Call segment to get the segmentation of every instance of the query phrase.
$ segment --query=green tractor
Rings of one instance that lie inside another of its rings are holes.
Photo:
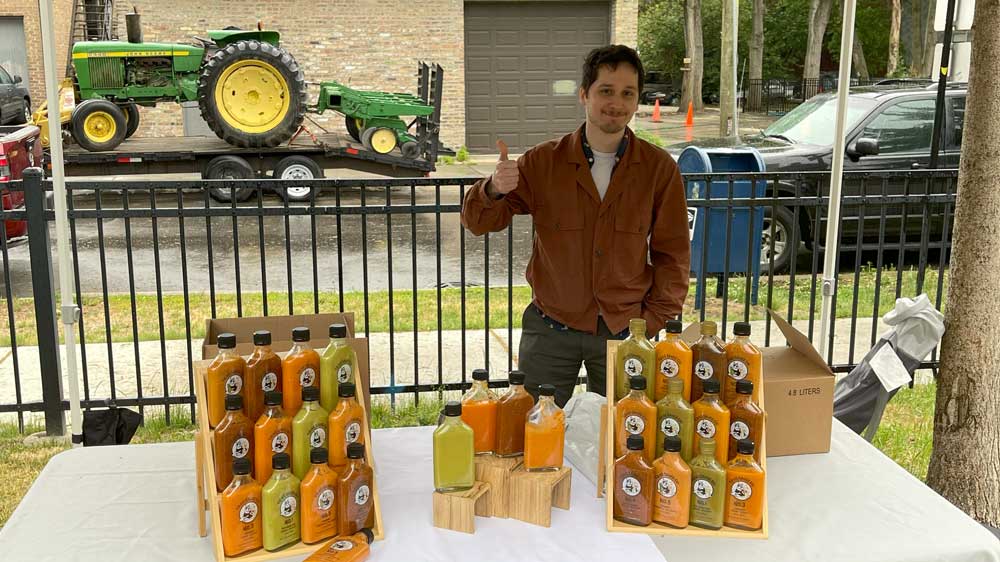
[[[274,147],[291,138],[300,127],[306,107],[306,86],[303,73],[293,57],[279,45],[279,35],[276,31],[228,29],[208,32],[208,38],[196,38],[201,45],[143,43],[137,14],[126,14],[129,41],[91,41],[74,44],[71,61],[75,72],[71,95],[61,95],[61,119],[79,145],[90,151],[111,151],[135,132],[139,123],[138,106],[154,106],[159,102],[197,101],[203,118],[217,136],[235,146],[247,148]]]

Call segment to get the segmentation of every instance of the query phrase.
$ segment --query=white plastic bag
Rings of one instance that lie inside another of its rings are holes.
[[[599,459],[601,409],[606,406],[606,397],[596,393],[588,392],[574,395],[567,403],[564,409],[566,417],[565,450],[564,454],[567,460],[589,480],[596,485]]]

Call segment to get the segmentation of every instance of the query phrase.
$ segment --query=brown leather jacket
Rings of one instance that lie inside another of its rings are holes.
[[[517,189],[495,201],[485,193],[488,177],[475,183],[464,198],[461,223],[475,235],[503,230],[509,225],[514,214],[532,214],[536,232],[526,276],[533,289],[533,302],[548,316],[574,329],[596,334],[599,313],[613,334],[626,329],[630,318],[644,317],[651,335],[680,313],[689,285],[690,247],[685,190],[676,162],[667,152],[638,138],[628,129],[628,147],[616,167],[602,202],[582,147],[582,127],[572,134],[537,145],[518,159],[520,177]]]

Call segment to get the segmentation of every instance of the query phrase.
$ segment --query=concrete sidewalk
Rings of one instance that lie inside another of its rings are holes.
[[[494,378],[505,377],[508,370],[508,350],[513,350],[513,363],[516,367],[520,330],[515,328],[509,338],[507,328],[479,330],[461,331],[445,331],[440,334],[441,365],[438,361],[438,332],[416,332],[416,346],[413,332],[396,333],[391,336],[387,333],[372,333],[369,342],[372,386],[448,383],[462,381],[463,367],[468,378],[472,369],[487,366]],[[143,396],[162,396],[165,385],[171,396],[183,396],[189,393],[188,344],[185,340],[164,341],[162,353],[159,341],[140,342],[138,346],[140,373],[135,368],[135,346],[131,343],[116,343],[111,346],[114,365],[116,398],[136,398],[140,380]],[[107,344],[88,344],[86,350],[90,399],[111,398],[111,383]],[[17,350],[22,402],[40,401],[42,396],[37,347],[19,346]],[[12,350],[0,347],[0,404],[16,403]],[[851,319],[839,319],[837,323],[837,335],[834,348],[834,363],[845,363],[851,360],[850,347]],[[870,348],[871,318],[858,318],[855,337],[857,346],[852,361],[858,362]],[[754,343],[763,346],[765,327],[764,320],[752,323]],[[772,323],[770,345],[784,345],[784,337]],[[200,340],[191,343],[192,360],[200,359]],[[807,334],[808,321],[794,321],[795,328]],[[920,372],[918,382],[930,382],[930,373]],[[77,361],[82,394],[83,384],[82,362]],[[888,329],[879,322],[877,335]],[[0,419],[11,418],[14,414],[1,414]]]

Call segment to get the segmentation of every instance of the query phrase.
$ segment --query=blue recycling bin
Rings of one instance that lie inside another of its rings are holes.
[[[764,207],[733,207],[731,213],[724,207],[689,207],[689,230],[691,234],[691,272],[696,278],[696,308],[702,308],[704,301],[705,277],[728,273],[744,273],[752,276],[751,303],[757,305]],[[692,146],[685,149],[677,160],[682,174],[737,173],[762,173],[766,171],[764,163],[758,151],[752,147],[707,149]],[[730,184],[726,179],[709,181],[686,181],[688,202],[710,199],[728,199]],[[766,181],[737,180],[732,182],[732,198],[737,199],[766,196]],[[729,231],[728,268],[726,266],[726,248],[727,222]]]

